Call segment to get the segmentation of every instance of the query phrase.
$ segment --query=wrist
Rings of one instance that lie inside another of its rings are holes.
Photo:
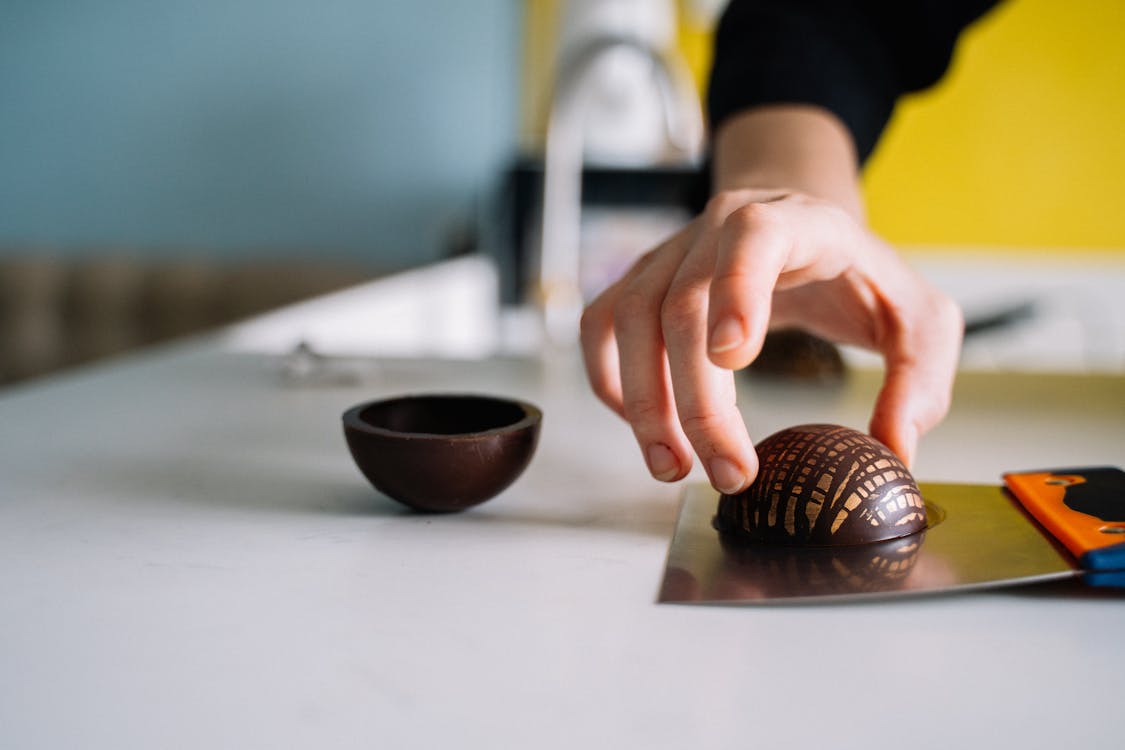
[[[797,191],[838,205],[859,221],[863,222],[864,214],[855,144],[845,125],[832,112],[810,105],[781,104],[758,107],[728,118],[715,133],[713,148],[713,188],[714,192],[746,188]]]

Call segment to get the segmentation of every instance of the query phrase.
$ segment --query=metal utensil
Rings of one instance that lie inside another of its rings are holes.
[[[1091,583],[1123,586],[1121,556],[1125,554],[1125,543],[1114,544],[1113,532],[1106,532],[1103,569],[1089,569],[1090,561],[1073,553],[1059,540],[1065,537],[1041,525],[1012,494],[999,485],[919,484],[927,505],[929,527],[916,535],[874,544],[815,548],[768,545],[724,545],[712,524],[719,494],[707,485],[688,485],[670,547],[659,602],[730,604],[754,604],[774,602],[823,602],[959,591],[1025,584],[1084,576]],[[1091,529],[1117,529],[1125,525],[1085,515]],[[1043,506],[1057,511],[1055,499],[1023,500],[1038,512]],[[1055,474],[1046,472],[1024,475],[1042,482]],[[1125,508],[1125,496],[1111,501]]]

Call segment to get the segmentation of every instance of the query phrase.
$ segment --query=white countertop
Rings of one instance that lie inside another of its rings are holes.
[[[587,392],[576,356],[546,366],[534,360],[397,361],[360,387],[284,387],[267,357],[229,352],[217,339],[204,339],[0,393],[0,748],[169,748],[173,747],[446,748],[1024,747],[1120,747],[1118,716],[1125,689],[1125,599],[1072,584],[860,604],[729,608],[655,604],[680,489],[648,479],[629,431]],[[527,473],[499,498],[461,515],[424,516],[409,514],[371,489],[351,463],[338,419],[348,405],[386,395],[429,390],[483,391],[528,398],[546,412],[541,445]],[[916,475],[926,481],[997,481],[1001,470],[1057,465],[1125,463],[1125,377],[967,373],[960,381],[951,417],[923,443]],[[863,428],[879,378],[859,371],[841,388],[748,383],[742,399],[756,440],[787,424],[826,420]]]

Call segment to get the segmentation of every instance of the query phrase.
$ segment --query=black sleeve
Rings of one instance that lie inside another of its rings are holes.
[[[716,33],[715,56],[708,94],[708,115],[713,130],[727,117],[746,108],[769,103],[802,103],[820,105],[837,115],[852,133],[861,164],[872,153],[900,95],[925,88],[939,81],[948,66],[960,32],[996,4],[994,0],[731,0]]]

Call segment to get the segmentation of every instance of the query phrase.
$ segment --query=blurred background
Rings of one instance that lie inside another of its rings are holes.
[[[5,0],[0,3],[0,382],[13,382],[124,350],[212,327],[319,293],[465,254],[484,254],[497,265],[503,301],[514,304],[539,295],[589,295],[653,241],[685,219],[700,199],[698,120],[719,0],[428,0],[411,4],[369,0],[165,0]],[[1095,327],[1122,320],[1120,262],[1125,244],[1125,100],[1125,4],[1117,0],[1009,0],[967,32],[950,72],[937,88],[904,101],[864,175],[872,224],[891,241],[969,263],[934,262],[935,274],[1004,276],[1045,258],[1049,268],[1105,264],[1110,310]],[[567,238],[585,253],[579,279],[565,250],[549,250],[546,236]],[[544,189],[544,163],[556,163],[557,183]],[[560,293],[553,273],[578,286]],[[992,265],[972,266],[985,247]],[[1034,286],[1011,296],[1016,309]],[[1121,366],[1113,351],[1101,366]]]

